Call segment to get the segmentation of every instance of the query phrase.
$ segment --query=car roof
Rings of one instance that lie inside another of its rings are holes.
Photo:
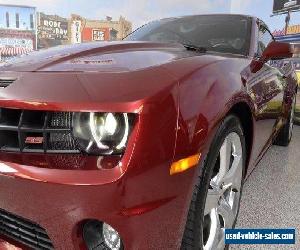
[[[257,17],[249,15],[241,14],[229,14],[221,13],[219,14],[203,14],[191,15],[177,16],[171,17],[160,19],[161,20],[171,20],[190,17],[209,16],[236,16],[249,18],[254,19],[258,19]]]

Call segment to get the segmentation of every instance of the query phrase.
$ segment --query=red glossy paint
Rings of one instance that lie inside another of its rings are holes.
[[[0,90],[0,106],[5,107],[38,110],[67,111],[130,112],[138,116],[125,153],[122,157],[102,157],[82,155],[57,155],[0,153],[0,207],[8,211],[33,221],[45,228],[56,249],[85,249],[81,231],[83,223],[88,219],[96,219],[110,224],[120,233],[126,249],[179,249],[193,189],[199,171],[196,167],[180,174],[170,176],[170,167],[172,163],[186,157],[200,153],[202,162],[208,151],[216,129],[227,114],[236,107],[246,107],[249,111],[249,131],[250,137],[248,143],[248,176],[271,143],[279,129],[286,121],[296,87],[296,77],[293,72],[287,75],[287,79],[279,78],[277,71],[266,63],[260,71],[253,73],[250,66],[254,59],[257,43],[258,32],[257,19],[253,18],[253,23],[250,52],[248,56],[240,56],[228,54],[201,54],[187,50],[181,45],[140,42],[123,42],[97,43],[69,46],[62,49],[51,49],[24,57],[14,64],[0,68],[0,78],[10,76],[18,79],[8,87]],[[55,165],[52,157],[64,157],[61,162],[74,161],[74,157],[79,157],[76,161],[82,163],[75,170],[69,165]],[[265,108],[271,104],[279,105],[275,113]],[[9,173],[1,170],[2,166],[8,166],[13,170]],[[285,80],[288,87],[283,87]]]

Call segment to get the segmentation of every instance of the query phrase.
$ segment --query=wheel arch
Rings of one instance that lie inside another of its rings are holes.
[[[254,136],[254,129],[253,118],[251,109],[247,103],[243,102],[239,102],[239,103],[234,104],[229,111],[228,114],[233,114],[237,116],[240,120],[245,138],[246,144],[246,156],[247,154],[246,162],[246,166],[245,173],[246,175],[250,162],[250,160],[253,146]]]

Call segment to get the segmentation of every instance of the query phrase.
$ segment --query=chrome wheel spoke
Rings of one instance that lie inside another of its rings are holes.
[[[230,187],[239,190],[241,185],[242,169],[242,160],[241,162],[242,156],[240,155],[235,155],[234,158],[231,169],[227,172],[223,179],[223,187],[224,189],[228,189]]]
[[[229,187],[237,189],[239,191],[241,185],[242,173],[242,163],[243,165],[242,158],[242,147],[240,139],[236,134],[232,134],[231,138],[232,152],[232,157],[233,159],[230,168],[223,178],[223,184],[226,190]]]
[[[232,208],[229,203],[228,203],[226,199],[222,198],[218,207],[217,208],[217,213],[221,215],[224,221],[226,229],[227,228],[231,228],[233,225],[235,218],[236,215],[232,209]]]
[[[223,180],[223,179],[225,175],[229,169],[231,164],[230,164],[232,153],[232,146],[231,141],[229,137],[226,137],[223,144],[221,147],[220,152],[220,165],[219,172],[217,175],[216,183],[218,184],[222,184]]]
[[[208,192],[206,200],[204,215],[210,214],[212,210],[216,208],[217,207],[220,196],[220,192],[213,182],[212,180],[211,182],[211,186],[212,188],[208,190]]]
[[[211,222],[211,226],[209,236],[207,243],[204,247],[204,250],[217,249],[222,249],[218,247],[222,242],[219,241],[223,241],[224,235],[224,230],[222,229],[218,213],[217,213],[216,209],[213,209],[210,214]],[[224,250],[224,247],[223,248]]]

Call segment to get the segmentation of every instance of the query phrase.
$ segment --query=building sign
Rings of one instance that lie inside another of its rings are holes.
[[[32,39],[12,38],[5,38],[1,37],[0,39],[0,43],[1,47],[6,47],[19,48],[23,48],[31,50],[33,50],[33,41]]]
[[[275,14],[284,13],[290,10],[299,10],[300,8],[300,0],[274,0],[273,9],[273,13]]]
[[[292,25],[294,26],[289,26],[287,29],[287,35],[291,35],[298,34],[300,33],[300,25]],[[276,30],[272,33],[274,37],[285,36],[285,30],[284,28],[280,30]]]
[[[30,31],[26,31],[6,30],[0,30],[0,57],[7,58],[5,57],[10,57],[18,55],[25,54],[35,49],[35,41],[36,41],[34,33]]]
[[[31,50],[35,49],[35,34],[29,31],[24,31],[4,30],[0,30],[0,46],[5,47],[25,48]]]
[[[83,30],[82,37],[84,42],[93,41],[106,41],[110,40],[110,29],[108,28],[84,28]]]
[[[79,20],[74,20],[72,24],[72,43],[75,44],[81,43],[81,21]]]
[[[97,29],[93,29],[92,34],[93,32],[93,36],[92,40],[95,41],[104,41],[105,39],[105,32],[102,30]]]
[[[40,13],[40,20],[38,28],[38,35],[39,39],[63,40],[68,40],[68,21],[65,19],[55,16],[46,15],[42,13]]]
[[[289,35],[290,34],[295,34],[300,33],[300,25],[292,25],[294,26],[289,26],[287,30],[287,34]]]

